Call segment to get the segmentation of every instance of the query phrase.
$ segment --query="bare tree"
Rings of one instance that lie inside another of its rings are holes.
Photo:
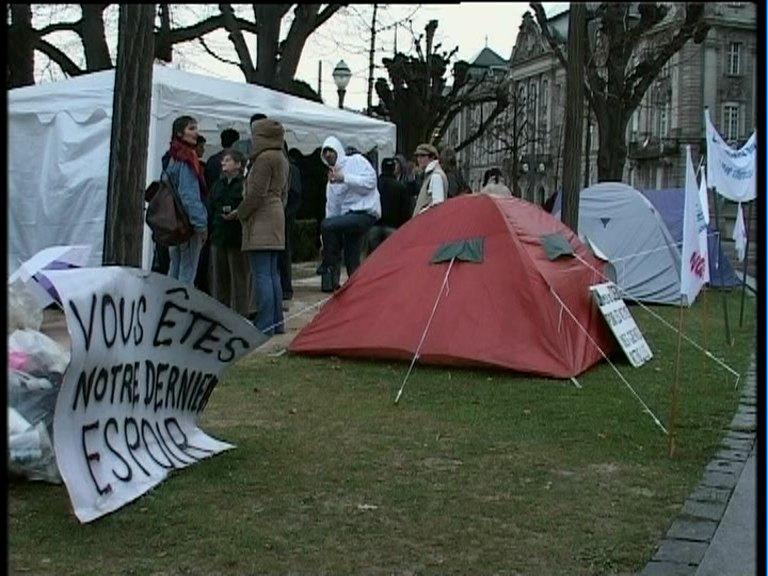
[[[142,263],[143,229],[143,193],[146,177],[152,83],[152,68],[154,48],[153,24],[155,17],[155,4],[123,4],[120,9],[116,74],[115,81],[106,222],[103,262],[109,264],[140,267]]]
[[[454,148],[457,152],[481,137],[509,104],[508,85],[505,78],[490,82],[485,71],[477,70],[472,73],[467,62],[456,62],[453,66],[453,82],[449,88],[445,77],[450,62],[459,48],[455,48],[450,52],[441,51],[441,44],[432,45],[437,22],[432,20],[426,27],[426,54],[422,48],[423,34],[414,39],[417,56],[407,56],[401,52],[383,60],[390,79],[377,78],[375,88],[380,100],[378,113],[394,122],[398,128],[398,150],[410,152],[421,142],[440,143],[454,118],[468,106],[486,103],[494,103],[494,108],[475,130]]]
[[[586,33],[585,4],[576,2],[571,4],[569,16],[568,51],[570,57],[567,63],[566,77],[565,138],[561,219],[563,223],[574,231],[578,231],[580,176],[583,128],[583,73],[584,65],[582,53],[586,42]]]
[[[592,4],[586,18],[593,31],[594,47],[591,40],[585,43],[583,54],[585,94],[597,121],[599,142],[598,157],[598,181],[622,180],[627,154],[626,129],[632,116],[649,88],[667,62],[690,40],[701,44],[708,33],[709,27],[704,18],[705,3],[650,3],[604,2]],[[564,40],[551,28],[541,3],[532,1],[531,6],[544,36],[561,64],[566,67],[567,58],[563,50]]]

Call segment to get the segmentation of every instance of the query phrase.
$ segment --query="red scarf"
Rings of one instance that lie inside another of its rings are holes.
[[[192,168],[196,175],[199,183],[201,200],[206,201],[208,194],[208,189],[205,180],[201,164],[194,147],[190,145],[178,138],[174,138],[171,142],[170,147],[170,152],[171,156],[175,161],[185,163]]]

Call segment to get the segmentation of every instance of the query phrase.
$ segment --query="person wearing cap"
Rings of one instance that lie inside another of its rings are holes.
[[[381,165],[381,175],[378,181],[378,187],[381,197],[382,217],[371,229],[368,234],[368,253],[372,252],[398,228],[410,219],[412,211],[412,205],[411,196],[405,184],[398,179],[396,171],[397,162],[395,158],[385,158]]]
[[[362,239],[381,216],[381,202],[377,184],[376,172],[367,159],[359,154],[348,155],[340,141],[335,136],[329,136],[324,142],[321,151],[321,159],[328,167],[328,182],[326,192],[326,204],[325,217],[320,226],[323,248],[323,260],[318,270],[322,277],[321,289],[326,292],[333,291],[339,287],[342,248],[347,274],[351,277],[360,264]]]
[[[448,179],[439,162],[437,149],[433,145],[424,143],[417,146],[415,156],[420,169],[424,174],[424,178],[416,203],[413,213],[414,217],[425,210],[429,208],[445,201],[448,188]]]

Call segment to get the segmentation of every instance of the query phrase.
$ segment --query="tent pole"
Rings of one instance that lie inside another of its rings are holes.
[[[750,240],[750,227],[753,204],[756,202],[753,200],[749,205],[748,210],[747,221],[745,224],[746,239],[744,259],[744,265],[741,296],[740,309],[739,328],[743,327],[743,321],[747,274],[748,266],[748,260]]]
[[[682,341],[683,321],[685,305],[683,296],[681,296],[680,305],[680,318],[679,322],[677,355],[675,377],[672,390],[672,395],[671,410],[669,426],[669,457],[673,459],[676,447],[676,437],[675,422],[677,413],[678,393],[680,372],[681,358]]]
[[[726,296],[724,288],[724,283],[722,271],[722,266],[718,266],[718,272],[720,281],[720,285],[722,297],[727,342],[729,346],[733,346],[733,341],[731,337],[728,309]],[[721,250],[721,236],[719,222],[719,218],[718,199],[717,188],[713,187],[713,201],[715,221],[715,228],[717,235],[717,240],[718,248],[717,252],[719,257]]]

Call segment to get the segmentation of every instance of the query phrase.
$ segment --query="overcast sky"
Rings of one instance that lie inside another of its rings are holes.
[[[381,5],[377,18],[377,35],[374,79],[387,75],[381,63],[382,57],[392,56],[396,37],[398,52],[413,53],[413,33],[420,35],[429,20],[435,19],[439,22],[435,38],[445,51],[458,47],[457,58],[471,61],[486,45],[505,59],[510,57],[523,15],[529,8],[529,3],[463,3],[451,4],[409,4]],[[372,4],[354,4],[343,8],[308,39],[297,72],[297,79],[304,80],[316,91],[318,87],[318,63],[322,62],[321,94],[326,104],[336,105],[338,100],[332,76],[333,67],[342,59],[350,66],[353,75],[347,90],[345,106],[359,111],[366,107]],[[188,71],[240,81],[245,79],[237,66],[223,63],[208,54],[197,41],[175,47],[173,65]],[[218,11],[217,5],[174,5],[174,20],[180,24],[189,24]],[[225,31],[218,31],[205,37],[208,47],[225,59],[238,60]],[[61,79],[61,74],[50,69],[44,73],[46,59],[36,54],[36,67],[39,80]],[[53,10],[62,10],[57,7],[43,7],[43,14],[35,16],[36,24],[49,24]],[[236,11],[249,19],[253,18],[251,5],[236,5]],[[112,25],[108,25],[108,43],[113,51],[118,41]],[[104,18],[110,24],[117,21],[117,7],[112,5]],[[564,8],[568,3],[543,3],[548,12]],[[287,34],[290,21],[290,17],[283,20],[282,37]],[[247,35],[253,59],[255,55],[253,36]],[[82,61],[82,48],[73,55],[76,62]],[[379,100],[374,92],[373,103]]]

